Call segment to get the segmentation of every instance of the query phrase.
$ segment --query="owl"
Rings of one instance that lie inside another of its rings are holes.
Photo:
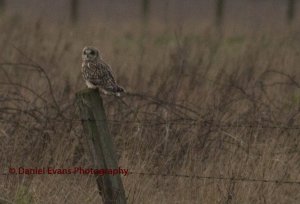
[[[84,47],[83,51],[82,52],[82,68],[81,72],[84,79],[88,88],[94,89],[99,88],[105,94],[112,94],[120,97],[120,93],[125,92],[125,91],[122,87],[117,84],[112,73],[110,66],[103,61],[99,52],[99,50],[93,47]]]

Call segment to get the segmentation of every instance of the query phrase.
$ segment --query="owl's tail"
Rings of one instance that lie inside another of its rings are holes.
[[[125,92],[125,89],[120,86],[116,84],[114,84],[114,85],[106,89],[108,91],[114,95],[119,96],[120,96],[122,95],[120,94]]]
[[[125,89],[122,87],[118,85],[115,85],[112,90],[112,92],[117,93],[125,92]]]

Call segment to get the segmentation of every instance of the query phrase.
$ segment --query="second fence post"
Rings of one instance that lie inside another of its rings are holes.
[[[94,166],[94,168],[101,169],[118,169],[118,166],[112,139],[110,136],[107,124],[105,112],[103,105],[102,99],[97,89],[87,89],[76,93],[76,101],[79,108],[83,126],[85,134],[86,134],[90,153]],[[115,175],[105,174],[103,176],[95,175],[99,190],[103,200],[104,204],[125,204],[126,200],[125,193],[120,174]]]

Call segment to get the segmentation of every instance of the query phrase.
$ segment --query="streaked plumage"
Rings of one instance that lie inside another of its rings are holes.
[[[92,47],[86,47],[83,49],[82,56],[82,61],[83,59],[82,68],[82,73],[83,77],[87,84],[88,88],[92,88],[94,89],[98,87],[105,93],[109,92],[119,96],[121,92],[124,92],[125,90],[117,84],[113,76],[112,71],[109,65],[104,62],[101,58],[99,51],[96,48]]]

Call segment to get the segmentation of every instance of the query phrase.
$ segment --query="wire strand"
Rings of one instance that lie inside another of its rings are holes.
[[[300,185],[300,181],[282,180],[264,179],[260,179],[241,177],[229,177],[215,176],[217,177],[211,176],[202,176],[194,175],[176,174],[159,174],[155,173],[137,172],[131,172],[128,174],[136,175],[147,176],[151,177],[154,176],[171,177],[190,178],[201,180],[207,179],[212,180],[224,180],[228,181],[247,182],[260,182],[267,183],[286,184],[293,184]]]

